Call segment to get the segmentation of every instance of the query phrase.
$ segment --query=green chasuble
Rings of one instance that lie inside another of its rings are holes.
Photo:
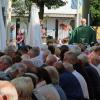
[[[69,43],[71,44],[74,43],[84,43],[91,44],[92,42],[96,43],[96,34],[95,30],[88,26],[80,26],[76,28],[72,31],[72,33],[71,34]]]

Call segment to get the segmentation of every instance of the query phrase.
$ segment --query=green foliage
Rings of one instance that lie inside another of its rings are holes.
[[[100,25],[100,0],[90,0],[90,10],[92,17],[93,21],[93,25]]]
[[[25,16],[26,13],[28,13],[27,6],[26,6],[24,1],[22,0],[14,0],[13,5],[12,3],[13,11],[17,16]]]

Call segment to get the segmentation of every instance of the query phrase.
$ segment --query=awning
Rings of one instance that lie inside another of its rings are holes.
[[[62,18],[60,17],[65,18],[63,17],[68,18],[75,18],[76,14],[63,14],[51,13],[46,13],[45,12],[44,17],[51,17],[56,18],[54,17]]]

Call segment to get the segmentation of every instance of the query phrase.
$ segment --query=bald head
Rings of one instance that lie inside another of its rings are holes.
[[[86,25],[86,19],[84,17],[82,20],[81,18],[81,23],[82,25]]]
[[[53,55],[48,55],[46,59],[46,64],[52,66],[57,62],[57,58]]]

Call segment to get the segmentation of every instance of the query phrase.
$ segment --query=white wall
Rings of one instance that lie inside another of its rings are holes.
[[[45,6],[44,13],[52,13],[56,14],[54,13],[65,14],[77,14],[77,9],[72,9],[71,6],[71,0],[67,0],[68,2],[69,3],[65,3],[67,4],[56,9],[49,9],[46,7]],[[66,0],[62,0],[64,1]]]
[[[48,18],[47,19],[44,23],[44,25],[47,29],[47,35],[53,36],[54,39],[55,37],[55,23],[56,19],[58,19],[58,35],[60,30],[60,29],[59,25],[60,27],[60,24],[64,23],[65,24],[70,24],[71,20],[75,20],[75,18]],[[74,24],[74,23],[73,22],[73,24]]]
[[[55,37],[55,18],[48,18],[47,21],[46,25],[47,23],[46,27],[47,25],[47,35],[53,36],[54,39]]]

